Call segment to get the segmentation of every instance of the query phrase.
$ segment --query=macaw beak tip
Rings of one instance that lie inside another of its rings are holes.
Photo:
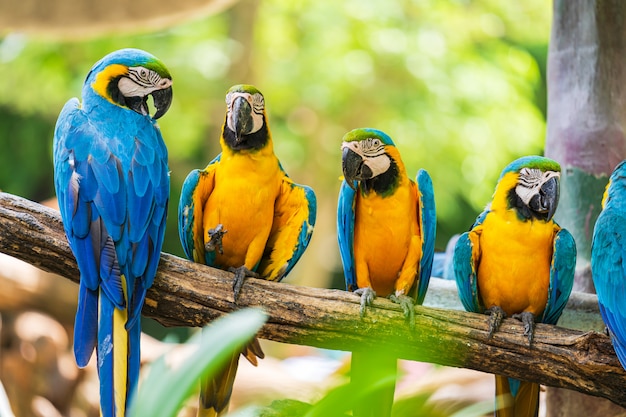
[[[156,111],[153,117],[156,120],[163,116],[168,110],[172,102],[173,95],[173,91],[171,86],[160,90],[156,90],[152,93],[153,101]]]

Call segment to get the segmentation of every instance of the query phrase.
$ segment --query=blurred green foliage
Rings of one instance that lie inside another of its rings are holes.
[[[545,63],[552,5],[542,0],[503,2],[492,0],[403,0],[337,1],[329,0],[243,0],[225,12],[154,33],[113,34],[97,39],[58,40],[28,37],[17,33],[7,34],[0,42],[0,189],[38,201],[53,196],[51,149],[54,121],[67,98],[80,95],[82,83],[91,65],[110,51],[125,47],[145,48],[165,62],[174,78],[174,104],[159,122],[170,152],[172,179],[170,211],[164,250],[182,256],[176,228],[176,210],[182,181],[191,169],[205,166],[219,151],[218,138],[224,116],[224,93],[234,83],[254,83],[265,95],[276,152],[293,180],[313,186],[318,196],[319,218],[310,248],[290,281],[325,287],[331,274],[341,274],[335,235],[335,214],[340,172],[340,142],[344,133],[356,127],[376,127],[390,134],[399,148],[412,178],[420,167],[427,169],[433,178],[439,219],[437,245],[442,250],[450,235],[466,230],[490,198],[502,166],[524,154],[542,153],[545,127]]]

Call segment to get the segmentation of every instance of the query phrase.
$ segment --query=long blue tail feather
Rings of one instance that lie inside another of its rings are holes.
[[[98,319],[98,291],[89,290],[86,285],[80,285],[78,306],[76,314],[74,330],[74,353],[77,364],[81,368],[86,366],[92,355],[97,343]]]
[[[113,315],[115,307],[106,296],[101,296],[100,300],[98,327],[98,336],[97,359],[98,371],[100,382],[100,400],[102,417],[116,417],[115,399],[114,374],[113,362],[114,364],[113,341]]]

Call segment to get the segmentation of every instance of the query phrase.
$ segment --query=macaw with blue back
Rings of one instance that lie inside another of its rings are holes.
[[[264,97],[258,89],[250,85],[237,85],[230,88],[226,95],[226,115],[220,139],[221,153],[202,170],[194,170],[187,177],[183,185],[179,207],[179,234],[186,256],[195,262],[234,272],[233,297],[236,302],[247,276],[279,282],[292,270],[309,244],[316,218],[316,197],[311,187],[294,183],[286,174],[274,152],[272,136],[268,125]],[[227,410],[238,365],[239,353],[235,353],[218,377],[202,384],[199,416],[219,415]],[[256,338],[241,353],[256,366],[256,357],[263,358],[263,353]]]
[[[168,110],[172,99],[172,78],[163,63],[149,53],[135,49],[122,49],[105,56],[93,66],[84,83],[81,102],[76,98],[69,100],[58,117],[53,142],[55,186],[65,231],[80,271],[79,297],[74,330],[74,353],[79,367],[86,366],[95,348],[100,386],[101,416],[124,416],[137,384],[140,365],[140,316],[147,289],[152,285],[158,266],[164,235],[169,195],[169,175],[167,150],[156,121]],[[152,96],[156,112],[151,117],[147,97]]]
[[[576,257],[576,247],[572,235],[553,220],[559,198],[560,165],[551,159],[539,156],[526,156],[512,162],[504,168],[499,179],[491,202],[478,217],[470,231],[462,234],[456,244],[453,263],[459,296],[467,311],[490,314],[489,331],[490,338],[496,332],[505,317],[517,318],[524,323],[524,334],[531,344],[534,332],[535,322],[556,324],[567,302],[573,286]],[[517,416],[537,416],[539,409],[539,384],[496,375],[496,415],[500,417]]]
[[[626,161],[622,161],[614,170],[607,185],[602,202],[602,210],[595,224],[591,252],[591,262],[592,276],[598,299],[601,315],[608,329],[613,347],[622,366],[626,369],[626,239],[626,175]]]
[[[436,216],[434,194],[431,178],[425,170],[419,170],[415,182],[409,178],[397,147],[387,134],[379,130],[368,128],[359,128],[348,132],[342,139],[342,168],[344,177],[339,194],[337,224],[339,245],[347,290],[360,296],[360,313],[362,317],[376,296],[384,296],[401,305],[405,316],[414,327],[414,305],[423,303],[429,283],[433,261],[436,229]],[[391,412],[395,388],[396,357],[375,351],[352,352],[351,377],[355,390],[366,389],[382,378],[391,376],[392,381],[366,401],[359,401],[353,410],[354,416],[388,416]]]

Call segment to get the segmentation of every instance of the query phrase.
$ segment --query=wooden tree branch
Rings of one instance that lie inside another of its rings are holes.
[[[270,320],[260,333],[260,337],[281,342],[342,350],[385,349],[401,358],[468,368],[575,390],[609,399],[620,405],[626,405],[626,372],[621,368],[607,336],[596,332],[582,332],[538,323],[533,344],[529,346],[520,323],[510,319],[506,319],[499,331],[489,340],[486,316],[458,311],[416,306],[416,327],[412,332],[404,321],[400,307],[384,299],[377,299],[364,318],[360,319],[358,298],[343,291],[303,287],[250,279],[245,284],[237,304],[232,302],[232,274],[190,262],[168,254],[162,254],[159,271],[153,286],[148,293],[143,313],[168,326],[200,326],[225,313],[244,307],[262,307],[270,314]],[[0,251],[23,260],[45,270],[59,274],[77,282],[79,278],[78,270],[64,235],[59,215],[55,211],[12,195],[0,192]]]

